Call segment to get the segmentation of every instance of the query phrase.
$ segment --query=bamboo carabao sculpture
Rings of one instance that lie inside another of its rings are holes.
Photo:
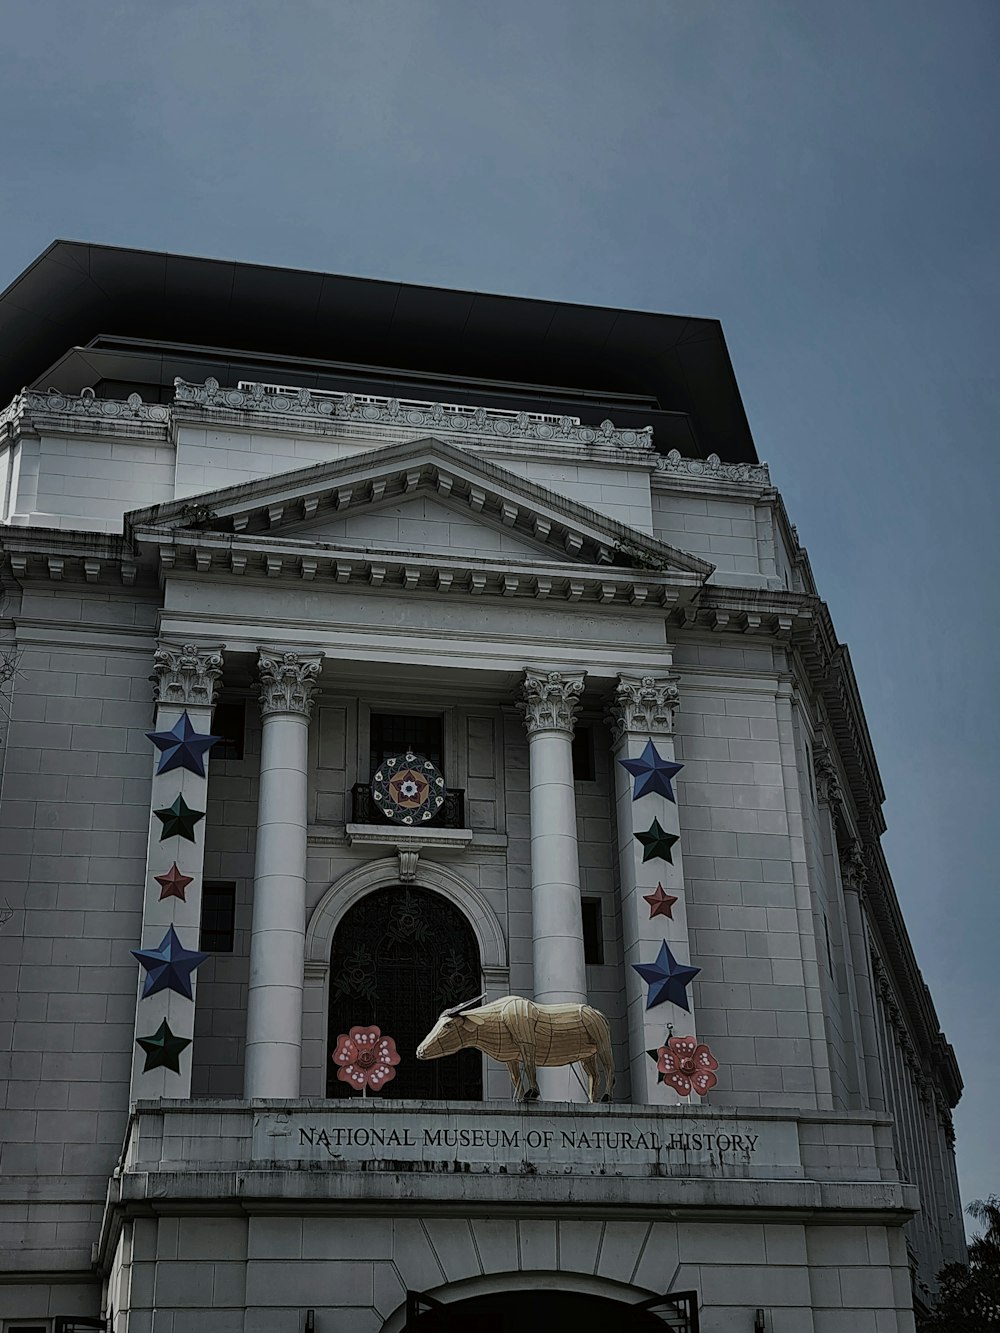
[[[608,1023],[603,1014],[586,1004],[539,1005],[521,997],[511,995],[480,1007],[481,996],[443,1011],[434,1027],[417,1049],[417,1059],[428,1060],[455,1054],[461,1049],[475,1048],[506,1065],[511,1078],[515,1102],[538,1099],[536,1066],[564,1066],[579,1061],[587,1075],[589,1101],[611,1101],[615,1079]],[[604,1085],[603,1097],[597,1096],[602,1074]]]

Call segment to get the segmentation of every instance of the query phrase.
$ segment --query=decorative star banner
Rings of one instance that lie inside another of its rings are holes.
[[[163,827],[159,841],[178,835],[194,843],[195,839],[194,829],[198,822],[205,817],[205,813],[196,811],[187,805],[182,795],[179,794],[171,806],[154,811],[155,816],[162,821]]]
[[[161,752],[157,771],[158,775],[180,768],[190,771],[200,777],[205,778],[204,754],[222,738],[209,734],[196,732],[185,709],[172,729],[164,732],[149,732],[145,734]]]
[[[650,919],[662,915],[672,920],[672,907],[678,900],[677,896],[668,895],[659,882],[653,894],[643,895],[644,900],[650,905]]]
[[[647,1011],[668,1000],[690,1013],[686,988],[701,969],[683,965],[677,961],[664,940],[655,961],[649,964],[635,963],[631,965],[649,985],[646,1007]]]
[[[179,1074],[179,1057],[191,1043],[191,1039],[184,1038],[174,1034],[165,1018],[157,1031],[149,1036],[136,1038],[137,1043],[144,1052],[146,1057],[143,1068],[144,1073],[161,1067]]]
[[[169,871],[163,875],[154,876],[155,881],[161,886],[160,901],[169,897],[175,897],[186,902],[186,887],[193,882],[193,877],[184,875],[178,868],[175,860]]]
[[[190,951],[184,948],[171,924],[156,950],[131,950],[146,972],[141,998],[145,998],[168,988],[189,1000],[193,999],[191,976],[194,971],[210,955],[197,951]]]
[[[664,831],[655,817],[648,831],[635,833],[634,836],[644,848],[643,863],[656,858],[663,859],[672,864],[671,848],[680,838],[676,835],[670,834]]]
[[[657,794],[676,804],[676,799],[670,781],[684,766],[665,760],[658,753],[652,740],[649,740],[641,757],[634,759],[620,759],[619,762],[634,778],[633,802],[648,794]]]

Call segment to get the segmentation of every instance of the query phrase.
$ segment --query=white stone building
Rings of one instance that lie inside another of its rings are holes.
[[[0,299],[0,831],[3,1078],[0,1324],[5,1333],[265,1333],[590,1327],[745,1333],[905,1333],[941,1265],[965,1254],[949,1117],[962,1085],[914,958],[880,845],[882,790],[854,676],[766,466],[758,462],[717,323],[429,289],[56,242]],[[609,1018],[618,1077],[613,1103],[589,1105],[573,1070],[541,1070],[542,1101],[513,1105],[506,1068],[475,1053],[424,1064],[413,1053],[442,1007],[480,994],[589,1002]],[[449,795],[433,823],[407,827],[382,817],[368,786],[383,759],[413,748],[442,772]],[[397,1040],[402,1061],[380,1095],[360,1098],[333,1075],[338,1035],[373,1021]],[[680,1098],[651,1060],[669,1028],[708,1044],[720,1066],[708,1096]],[[169,731],[185,711],[197,732],[222,735],[198,772],[164,765],[145,733]],[[698,974],[677,1002],[655,1004],[633,964],[651,965],[663,946]],[[649,741],[680,769],[673,791],[640,797],[619,759],[639,756]],[[159,989],[130,951],[156,951],[171,932],[193,959]],[[643,860],[653,822],[674,848]]]

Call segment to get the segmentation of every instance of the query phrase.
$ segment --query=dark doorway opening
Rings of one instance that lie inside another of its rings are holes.
[[[551,1333],[572,1329],[573,1333],[689,1333],[698,1333],[697,1297],[693,1292],[677,1293],[635,1304],[626,1304],[609,1298],[570,1292],[537,1290],[497,1293],[446,1303],[418,1293],[408,1292],[405,1333]]]
[[[480,958],[474,933],[464,915],[440,895],[407,884],[378,889],[367,895],[346,913],[336,932],[331,954],[327,1096],[331,1098],[359,1095],[338,1078],[331,1059],[340,1035],[359,1025],[377,1024],[384,1034],[394,1038],[401,1060],[394,1079],[378,1094],[389,1099],[482,1100],[482,1055],[474,1049],[432,1061],[416,1061],[416,1048],[433,1027],[442,1009],[477,996],[482,991]]]

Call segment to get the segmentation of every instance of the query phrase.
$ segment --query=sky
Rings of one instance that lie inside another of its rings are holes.
[[[996,871],[1000,533],[998,382],[1000,9],[993,0],[372,0],[45,0],[3,0],[0,98],[0,289],[57,237],[563,300],[720,318],[760,456],[769,463],[855,667],[887,795],[885,848],[918,959],[962,1068],[967,1090],[955,1116],[964,1199],[1000,1190],[994,1123],[1000,1091],[997,948],[1000,910]]]

